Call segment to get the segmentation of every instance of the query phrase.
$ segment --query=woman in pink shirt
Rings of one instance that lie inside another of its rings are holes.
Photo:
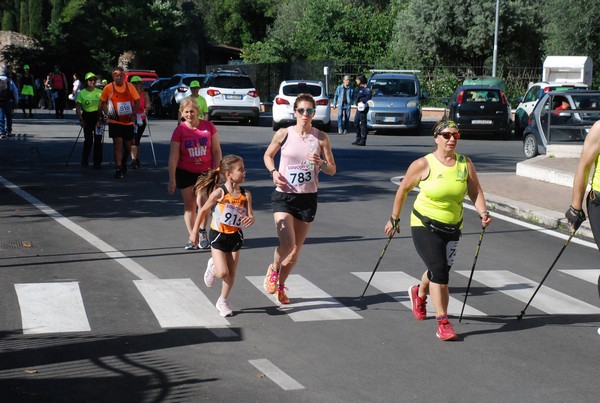
[[[316,104],[312,96],[308,94],[299,94],[294,104],[296,125],[276,131],[264,155],[264,164],[272,176],[276,188],[271,197],[279,244],[274,253],[274,262],[269,265],[264,283],[265,290],[271,294],[278,293],[278,301],[282,304],[290,304],[286,292],[285,282],[296,263],[315,216],[317,208],[318,173],[322,171],[326,174],[332,176],[337,172],[328,134],[312,127]],[[279,168],[275,166],[275,156],[281,150]]]
[[[219,166],[222,156],[218,133],[216,128],[211,122],[198,119],[199,111],[197,103],[193,100],[188,98],[183,100],[180,105],[180,111],[185,121],[180,124],[174,131],[171,139],[168,169],[169,175],[168,193],[173,194],[176,188],[180,188],[184,204],[184,220],[188,234],[188,241],[185,246],[185,250],[195,250],[199,247],[190,241],[196,217],[196,208],[200,209],[207,198],[207,194],[201,194],[197,201],[192,189],[199,177],[207,174],[209,170]],[[201,225],[200,246],[205,249],[210,247],[205,229],[205,225]]]

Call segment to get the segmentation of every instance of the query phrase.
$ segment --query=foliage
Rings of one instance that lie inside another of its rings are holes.
[[[377,60],[385,56],[389,34],[393,23],[393,15],[389,12],[378,12],[370,5],[354,5],[344,0],[284,0],[278,8],[277,17],[269,29],[267,40],[245,45],[243,59],[248,62],[271,62],[301,60],[317,60],[331,58],[338,60]]]
[[[391,55],[397,59],[424,65],[481,65],[491,60],[493,53],[496,0],[466,1],[458,2],[451,0],[413,0],[399,12],[395,27],[395,33],[391,46]],[[501,18],[498,36],[498,57],[509,63],[519,61],[538,60],[541,56],[539,45],[541,27],[539,14],[534,12],[534,4],[532,0],[501,1],[500,14]]]
[[[544,52],[548,55],[561,55],[588,56],[592,57],[593,64],[596,68],[600,68],[600,34],[597,23],[597,19],[600,14],[600,3],[596,0],[550,0],[547,9],[548,13],[545,17],[547,21],[545,28],[546,39],[543,43]]]

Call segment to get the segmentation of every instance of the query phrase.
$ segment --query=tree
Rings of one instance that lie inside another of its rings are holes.
[[[493,52],[495,11],[496,0],[467,0],[460,2],[452,0],[412,0],[398,14],[391,53],[397,59],[423,65],[482,65],[490,62]],[[501,1],[498,41],[498,56],[509,64],[540,59],[540,43],[542,38],[541,21],[538,3],[531,0]]]
[[[588,56],[592,57],[594,66],[600,66],[600,32],[598,28],[597,17],[600,13],[600,3],[596,0],[551,0],[549,6],[545,9],[550,11],[545,16],[546,20],[545,29],[546,38],[543,43],[543,48],[545,55],[559,55]]]
[[[44,22],[43,13],[43,2],[39,0],[28,0],[29,31],[29,34],[35,38],[41,38],[46,27],[47,23]]]
[[[305,60],[318,60],[332,58],[342,61],[351,61],[362,60],[377,61],[385,54],[389,35],[392,27],[394,14],[390,8],[385,12],[378,12],[371,6],[354,6],[346,0],[315,0],[308,2],[301,0],[285,0],[280,4],[275,21],[269,29],[268,39],[244,46],[243,59],[250,62],[263,62]]]

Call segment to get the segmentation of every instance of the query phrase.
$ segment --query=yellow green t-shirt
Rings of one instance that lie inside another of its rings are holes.
[[[591,186],[594,191],[599,192],[600,192],[600,153],[596,158],[595,162],[595,166],[594,173],[592,177],[592,181]]]
[[[98,108],[100,100],[100,96],[102,93],[101,89],[95,88],[90,92],[87,88],[80,91],[79,92],[75,101],[80,104],[83,111],[88,112],[94,112],[98,111]]]
[[[463,219],[463,200],[467,192],[468,169],[466,157],[456,153],[456,162],[454,166],[450,167],[443,165],[433,154],[429,154],[424,157],[428,161],[429,167],[429,174],[427,178],[419,183],[420,192],[417,197],[414,204],[414,208],[422,215],[443,223],[450,224],[457,224]],[[411,212],[411,226],[423,226],[422,221]]]
[[[200,114],[199,119],[203,119],[204,114],[209,112],[208,111],[208,107],[206,101],[204,97],[200,95],[199,94],[197,98],[193,98],[191,95],[187,98],[191,98],[195,100],[199,108],[199,110]]]

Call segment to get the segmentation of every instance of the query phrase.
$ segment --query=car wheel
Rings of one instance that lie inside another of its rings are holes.
[[[523,149],[524,153],[527,158],[532,158],[538,155],[539,154],[538,149],[538,143],[534,135],[532,134],[528,134],[523,141]]]
[[[178,115],[179,107],[179,103],[178,105],[174,99],[173,99],[170,106],[169,110],[169,114],[171,118],[177,119]]]

